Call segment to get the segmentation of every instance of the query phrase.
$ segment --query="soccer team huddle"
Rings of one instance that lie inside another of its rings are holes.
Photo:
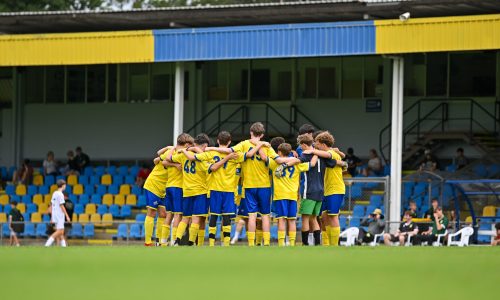
[[[231,245],[231,220],[235,218],[246,226],[248,246],[263,245],[268,247],[271,243],[271,212],[278,221],[278,246],[284,246],[288,235],[288,245],[294,246],[296,239],[296,220],[298,212],[302,217],[302,243],[308,245],[309,232],[313,233],[315,245],[338,245],[340,232],[338,215],[346,191],[342,175],[348,164],[341,160],[344,155],[338,148],[333,148],[334,138],[328,131],[316,132],[311,125],[303,125],[299,131],[297,152],[282,138],[275,138],[269,143],[262,140],[265,132],[264,124],[257,122],[250,126],[250,138],[230,148],[232,135],[226,131],[220,132],[217,137],[218,147],[208,147],[210,140],[206,134],[199,134],[195,138],[184,132],[178,136],[176,145],[160,149],[154,161],[155,165],[144,185],[147,202],[147,214],[144,224],[145,246],[162,245],[180,245],[184,235],[188,233],[188,245],[205,245],[205,225],[209,227],[209,246],[215,246],[218,218],[222,219],[221,241],[224,246]],[[156,244],[152,240],[156,216]]]

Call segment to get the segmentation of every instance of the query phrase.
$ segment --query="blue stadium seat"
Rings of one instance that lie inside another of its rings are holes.
[[[416,184],[414,189],[413,196],[418,197],[426,195],[428,190],[428,184],[424,182],[420,182]]]
[[[38,211],[38,207],[37,205],[32,203],[28,203],[26,207],[26,212],[30,214],[34,213]]]
[[[55,184],[55,177],[52,175],[48,175],[44,177],[44,185],[48,186],[49,187],[54,184]]]
[[[120,166],[118,169],[118,175],[125,176],[129,175],[128,174],[128,167],[126,166]]]
[[[144,223],[144,221],[146,216],[145,214],[137,214],[136,217],[136,219],[135,219],[137,223],[142,223],[140,224]]]
[[[80,196],[79,201],[78,203],[84,205],[86,205],[90,203],[90,197],[91,196],[84,194]]]
[[[66,188],[64,192],[67,194],[72,194],[72,190],[73,190],[72,186],[68,185],[66,185]]]
[[[22,214],[24,218],[25,223],[26,222],[30,222],[31,218],[31,214],[27,212],[23,214]]]
[[[107,205],[98,205],[97,209],[97,213],[101,215],[103,215],[107,213],[108,213],[108,209]]]
[[[94,167],[94,175],[95,175],[99,177],[101,177],[104,173],[105,175],[105,167],[103,166],[96,166],[98,167]]]
[[[7,181],[8,172],[6,167],[0,167],[0,178],[6,181]]]
[[[3,223],[2,226],[2,233],[4,237],[8,237],[10,236],[10,232],[9,225],[8,223]]]
[[[38,193],[38,187],[34,185],[29,185],[27,189],[27,195],[33,196]]]
[[[83,172],[83,175],[88,176],[92,176],[93,174],[93,168],[91,166],[87,166],[87,168],[86,166]]]
[[[137,206],[140,207],[145,207],[147,203],[146,198],[144,195],[140,195],[139,197],[138,195],[138,199]]]
[[[82,224],[78,223],[73,223],[69,235],[72,238],[83,238],[83,228]]]
[[[360,227],[360,223],[361,219],[359,218],[352,218],[350,221],[349,227]]]
[[[386,164],[384,167],[383,174],[383,176],[389,176],[390,174],[390,165]]]
[[[78,202],[78,196],[73,194],[70,194],[68,197],[71,202],[73,202],[73,204],[79,203]]]
[[[84,238],[90,238],[94,237],[95,233],[94,224],[90,223],[86,223],[84,227],[84,235],[83,233]]]
[[[83,204],[82,204],[79,203],[74,205],[74,213],[78,215],[82,214],[83,212],[84,214],[85,209]]]
[[[115,195],[119,194],[119,185],[113,183],[113,184],[110,185],[108,189],[108,193],[111,194]]]
[[[39,189],[39,194],[45,195],[50,193],[50,189],[48,185],[42,185],[44,186],[40,186]]]
[[[100,185],[101,180],[100,177],[101,176],[97,176],[93,175],[94,176],[89,177],[89,184],[94,186],[99,185]]]
[[[425,204],[420,207],[418,207],[418,215],[416,216],[421,217],[425,214],[425,212],[429,210],[429,205]]]
[[[129,173],[129,174],[135,177],[136,177],[139,172],[140,168],[139,166],[132,166],[131,168],[130,166]]]
[[[47,237],[47,224],[45,223],[38,223],[36,227],[36,237],[40,238],[44,238]]]
[[[488,166],[487,170],[488,172],[488,177],[495,177],[500,174],[500,165],[496,164],[491,164],[493,165]]]
[[[84,185],[84,194],[90,196],[96,193],[94,185],[86,184],[88,185]]]
[[[65,180],[66,181],[67,180],[66,176],[62,175],[58,175],[58,177],[57,175],[55,179],[57,183],[58,180]]]
[[[25,237],[34,237],[36,236],[35,225],[34,223],[26,222],[24,228],[24,232],[21,234]]]
[[[101,196],[102,196],[107,193],[107,186],[103,185],[98,185],[95,193]]]
[[[109,213],[111,213],[114,218],[117,218],[121,216],[120,211],[120,207],[118,205],[114,204],[109,207]]]
[[[481,164],[477,164],[477,165],[473,167],[473,171],[478,177],[483,178],[487,178],[488,176],[488,171],[485,165]]]
[[[80,175],[78,178],[78,183],[84,186],[89,185],[89,176],[85,175]]]
[[[117,171],[117,167],[115,166],[110,166],[106,168],[106,173],[111,175],[115,175]]]
[[[93,194],[95,195],[92,195],[91,199],[91,203],[96,204],[98,205],[102,203],[102,196],[98,194]]]
[[[365,211],[366,215],[367,215],[371,213],[376,209],[380,207],[379,206],[371,205],[371,204],[366,207],[366,213]]]
[[[4,208],[4,212],[7,216],[10,212],[11,210],[12,209],[10,205],[8,204],[9,205],[5,205]]]
[[[3,207],[0,203],[0,213],[4,211],[3,210],[2,211]],[[7,203],[7,205],[8,205],[8,204]]]
[[[352,185],[351,192],[351,198],[354,199],[358,199],[362,197],[362,185],[356,183]]]
[[[15,189],[16,189],[14,185],[10,184],[6,185],[5,189],[5,193],[10,196],[15,195]]]
[[[131,216],[132,214],[132,210],[130,205],[123,205],[121,208],[120,217],[125,218],[127,218]]]
[[[119,224],[117,229],[117,233],[116,238],[127,239],[128,233],[128,228],[127,224]]]
[[[479,243],[488,243],[488,245],[491,241],[491,236],[485,235],[478,235],[477,238]],[[479,227],[479,230],[491,230],[491,223],[481,223]]]
[[[339,221],[341,230],[345,230],[347,225],[347,219],[345,215],[342,215],[339,217]]]
[[[124,177],[120,175],[114,175],[112,180],[113,184],[114,185],[118,185],[118,186],[123,184],[124,182]]]
[[[373,206],[380,207],[383,203],[383,196],[381,195],[371,195],[370,198],[370,205],[375,205]]]
[[[352,216],[355,217],[364,217],[365,215],[365,206],[359,205],[355,205],[353,208]]]
[[[135,183],[135,177],[130,175],[129,175],[125,177],[125,181],[124,182],[125,184],[134,185]]]
[[[32,196],[28,195],[25,195],[21,197],[21,201],[26,204],[32,203]]]
[[[131,224],[130,229],[130,233],[129,237],[132,239],[136,239],[137,240],[141,239],[141,227],[143,227],[139,224]]]
[[[139,196],[143,194],[143,189],[140,187],[136,185],[132,185],[131,193],[136,195]]]
[[[49,214],[43,214],[42,217],[42,222],[50,222],[51,220],[51,218]]]
[[[439,198],[440,196],[441,191],[440,190],[440,186],[437,184],[433,184],[431,188],[431,197],[434,198]]]

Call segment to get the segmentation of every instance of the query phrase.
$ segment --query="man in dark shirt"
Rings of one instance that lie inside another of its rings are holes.
[[[353,148],[348,148],[346,157],[344,159],[348,164],[348,173],[353,177],[357,175],[356,170],[356,169],[360,164],[361,166],[361,161],[355,154],[354,156],[354,152]]]
[[[11,210],[9,214],[9,218],[8,223],[9,221],[10,237],[10,245],[20,246],[19,241],[17,237],[17,235],[23,232],[24,230],[24,218],[22,214],[16,207],[17,207],[17,203],[16,201],[12,201],[10,205],[11,205]]]
[[[418,228],[416,224],[412,220],[412,211],[405,211],[403,218],[405,222],[400,224],[398,231],[394,234],[390,234],[388,233],[384,234],[384,244],[389,246],[398,241],[400,246],[404,246],[410,236],[415,236],[418,232]]]
[[[434,214],[439,205],[439,203],[437,199],[435,197],[431,202],[431,206],[425,213],[424,218],[430,219],[429,218],[433,221],[434,221]]]
[[[433,215],[434,217],[431,228],[425,232],[422,232],[422,234],[416,235],[414,239],[414,245],[421,245],[423,242],[427,242],[428,245],[432,245],[432,243],[437,241],[438,235],[445,234],[449,223],[448,218],[444,215],[441,207],[437,207]],[[440,241],[443,242],[443,240]]]
[[[67,160],[68,158],[66,169],[66,175],[77,174],[79,171],[79,167],[76,160],[74,153],[71,149],[67,153]]]
[[[86,167],[90,165],[90,159],[88,155],[82,152],[82,148],[81,147],[77,147],[76,149],[76,153],[75,160],[79,172],[82,172],[85,168]]]

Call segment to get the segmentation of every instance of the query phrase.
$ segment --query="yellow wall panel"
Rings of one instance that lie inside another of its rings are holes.
[[[376,31],[376,53],[381,54],[402,53],[423,52],[446,51],[475,50],[500,49],[500,14],[492,15],[453,17],[427,18],[410,19],[406,22],[402,22],[398,20],[391,20],[375,21]]]
[[[103,32],[89,33],[51,34],[7,35],[0,35],[0,66],[58,65],[96,64],[111,63],[144,62],[154,62],[154,38],[151,30],[144,31]]]

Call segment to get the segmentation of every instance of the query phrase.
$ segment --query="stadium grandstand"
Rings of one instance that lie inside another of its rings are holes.
[[[146,196],[138,175],[144,166],[151,168],[158,149],[175,144],[178,135],[185,132],[193,136],[205,132],[214,143],[220,130],[230,131],[234,144],[247,139],[251,123],[262,122],[266,129],[266,140],[281,136],[295,148],[300,125],[311,124],[318,130],[327,130],[334,134],[337,147],[346,154],[351,147],[360,160],[344,176],[346,193],[339,216],[343,245],[354,245],[350,228],[369,230],[364,221],[381,209],[385,226],[368,245],[384,243],[384,233],[395,232],[405,211],[415,204],[415,221],[428,229],[434,219],[432,201],[436,199],[450,222],[440,241],[450,244],[453,234],[469,227],[474,229],[469,243],[490,244],[496,235],[495,226],[500,218],[500,2],[493,0],[325,0],[249,4],[176,7],[107,11],[57,11],[0,13],[0,217],[2,245],[8,245],[10,233],[8,218],[13,200],[23,216],[22,244],[41,245],[46,238],[51,217],[46,213],[60,178],[66,181],[65,197],[73,203],[72,223],[65,233],[73,245],[143,244],[145,234]],[[68,173],[66,153],[78,146],[90,156],[90,165]],[[58,175],[48,175],[43,163],[48,151],[54,151]],[[18,181],[26,158],[34,173],[23,182]],[[274,220],[270,229],[272,241],[278,240],[277,224]],[[218,240],[224,235],[219,225],[216,235]],[[303,226],[300,217],[297,222],[297,231]],[[237,228],[234,222],[231,231],[232,238]],[[246,239],[245,229],[239,238]],[[381,165],[374,170],[373,161]]]

